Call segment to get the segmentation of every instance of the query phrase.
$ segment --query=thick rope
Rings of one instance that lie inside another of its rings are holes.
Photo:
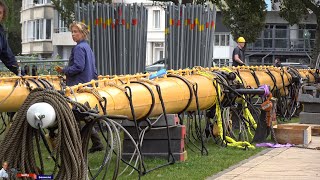
[[[12,125],[0,146],[1,147],[0,154],[0,161],[8,161],[11,166],[18,169],[22,173],[35,173],[37,174],[45,172],[40,172],[36,161],[33,145],[35,136],[39,136],[39,131],[30,126],[27,121],[26,116],[27,111],[31,105],[40,102],[45,102],[50,104],[55,109],[56,115],[56,120],[58,133],[56,146],[53,151],[56,161],[54,170],[52,174],[54,175],[55,179],[73,179],[77,180],[82,179],[87,179],[87,166],[85,162],[85,158],[82,151],[82,146],[79,128],[75,118],[66,98],[57,92],[52,90],[34,89],[29,95],[26,100],[14,117]]]

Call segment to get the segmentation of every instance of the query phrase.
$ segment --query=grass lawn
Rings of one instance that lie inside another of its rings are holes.
[[[243,150],[230,147],[226,148],[219,146],[212,142],[206,144],[209,153],[208,156],[202,154],[198,151],[194,152],[187,148],[187,160],[183,162],[176,162],[175,164],[160,168],[150,172],[143,176],[142,175],[142,179],[204,179],[225,169],[231,166],[256,154],[266,148],[257,148],[254,150]],[[145,159],[145,163],[147,170],[151,169],[165,163],[167,161],[160,159]],[[89,156],[91,164],[92,164],[102,159],[104,153],[97,153]],[[129,176],[128,175],[131,169],[119,177],[119,179],[137,179],[139,175],[135,172]]]
[[[231,147],[226,148],[216,144],[211,140],[205,144],[208,151],[208,155],[203,155],[198,151],[194,152],[187,148],[187,160],[183,162],[176,162],[175,164],[160,168],[150,172],[140,178],[143,179],[204,179],[220,172],[229,167],[238,163],[243,160],[247,159],[252,156],[260,152],[266,148],[257,148],[253,150],[243,150]],[[89,154],[89,163],[93,173],[97,172],[99,165],[102,161],[104,156],[104,152],[97,152],[99,153]],[[48,159],[48,154],[44,147],[42,146],[43,155],[46,169],[45,174],[49,174],[52,172],[54,163],[52,159]],[[148,171],[149,170],[157,166],[165,163],[166,161],[162,159],[145,159],[145,165]],[[138,179],[138,174],[135,170],[132,175],[128,175],[132,169],[131,168],[118,178],[120,179]],[[108,172],[110,179],[114,168],[112,163],[114,160],[111,163],[110,169]],[[299,120],[298,118],[294,118],[287,123],[298,122]],[[125,166],[122,162],[120,172],[124,169]],[[102,176],[100,176],[96,179],[102,179]]]
[[[176,162],[175,164],[163,167],[150,172],[140,178],[143,179],[204,179],[217,173],[231,166],[256,154],[265,148],[257,148],[254,150],[243,150],[231,147],[226,148],[216,144],[212,141],[205,144],[208,151],[208,155],[201,155],[200,151],[193,152],[187,147],[187,160],[183,162]],[[98,168],[102,161],[104,156],[104,152],[98,152],[93,154],[89,154],[89,163],[93,173],[97,172]],[[44,146],[41,147],[43,154],[43,158],[45,165],[45,174],[51,174],[53,170],[54,162],[52,159],[47,158],[49,155]],[[145,165],[148,170],[158,166],[158,165],[165,164],[167,160],[161,159],[145,159]],[[135,170],[131,175],[128,175],[132,169],[130,167],[126,172],[117,179],[138,179],[138,174]],[[113,165],[114,159],[112,160],[110,169],[107,173],[110,180],[113,173]],[[125,166],[122,162],[120,172],[124,169]],[[102,179],[102,175],[101,175],[96,179]]]

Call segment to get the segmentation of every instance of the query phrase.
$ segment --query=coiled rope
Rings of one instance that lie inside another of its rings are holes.
[[[58,132],[56,139],[56,146],[53,151],[57,153],[54,154],[55,166],[52,174],[54,175],[55,179],[74,179],[76,180],[88,178],[85,158],[82,152],[80,131],[73,113],[68,103],[68,99],[60,94],[56,91],[37,88],[31,91],[29,95],[19,110],[14,117],[11,127],[9,130],[0,146],[1,147],[0,156],[0,161],[8,161],[11,166],[18,169],[22,173],[34,173],[39,174],[44,172],[43,164],[41,154],[38,150],[41,168],[39,170],[36,160],[34,148],[34,137],[36,137],[37,144],[42,131],[33,128],[27,123],[26,114],[30,106],[36,103],[41,102],[49,103],[55,110],[56,114],[56,124]]]

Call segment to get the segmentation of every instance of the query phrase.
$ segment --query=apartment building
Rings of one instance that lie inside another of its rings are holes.
[[[59,58],[68,59],[72,48],[75,44],[72,39],[66,24],[62,21],[59,14],[55,9],[50,0],[22,0],[21,16],[22,32],[22,54],[27,55],[36,55],[42,58],[49,58],[58,56]],[[114,0],[113,3],[142,3],[148,9],[148,13],[147,48],[147,65],[152,63],[160,59],[164,58],[165,26],[165,15],[163,6],[157,6],[154,2],[146,0]]]
[[[22,54],[27,55],[36,55],[40,57],[51,57],[53,52],[52,37],[53,26],[54,14],[54,7],[51,3],[51,0],[22,0],[21,15],[20,22],[22,25]]]
[[[305,64],[310,64],[311,55],[315,40],[316,18],[314,14],[310,14],[300,22],[300,24],[291,26],[288,22],[279,16],[279,11],[268,11],[265,23],[265,27],[258,38],[255,43],[248,44],[246,48],[246,52],[247,62],[252,65],[257,64],[273,64],[275,57],[279,57],[283,62],[299,62]]]
[[[316,20],[315,15],[311,13],[300,22],[300,24],[291,26],[288,22],[279,16],[279,13],[281,4],[281,0],[271,0],[271,11],[267,12],[265,23],[265,27],[261,32],[256,42],[247,44],[245,53],[246,59],[246,63],[250,65],[269,65],[273,64],[275,57],[279,57],[284,62],[299,62],[305,64],[309,64],[310,62],[312,49],[314,45],[315,39]],[[222,24],[222,14],[217,11],[214,53],[214,61],[216,65],[227,65],[232,63],[232,54],[233,48],[238,44],[233,39],[228,29]]]
[[[223,24],[222,19],[222,14],[219,10],[216,15],[216,25],[214,42],[213,53],[213,65],[220,66],[228,66],[232,64],[232,53],[234,48],[237,44],[233,39],[229,29]]]
[[[267,11],[266,26],[255,43],[248,44],[246,51],[246,61],[250,64],[272,64],[275,57],[279,56],[283,61],[309,63],[311,52],[314,43],[316,22],[315,17],[311,14],[298,25],[290,26],[287,21],[281,18],[278,13],[280,1],[272,0],[272,11]],[[72,48],[75,44],[72,39],[71,35],[63,21],[60,20],[59,14],[54,8],[50,0],[22,0],[21,16],[22,32],[22,54],[30,55],[35,54],[40,57],[49,58],[59,55],[59,58],[68,59]],[[164,5],[160,2],[156,2],[145,0],[114,0],[113,3],[142,3],[148,10],[148,21],[146,59],[146,66],[154,62],[165,57],[165,16]],[[215,40],[213,54],[215,65],[229,65],[232,60],[232,53],[233,49],[236,45],[230,32],[222,23],[222,14],[217,11],[216,21]]]

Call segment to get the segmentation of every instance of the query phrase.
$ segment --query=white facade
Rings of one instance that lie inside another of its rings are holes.
[[[215,33],[214,44],[213,52],[213,56],[214,62],[216,66],[222,66],[227,65],[227,66],[232,64],[232,53],[235,46],[236,48],[237,44],[233,39],[230,33],[231,32],[218,32],[220,33]]]
[[[52,40],[53,25],[54,11],[54,7],[51,3],[51,0],[22,0],[21,15],[20,22],[22,25],[22,54],[35,54],[46,57],[51,55],[53,51]]]
[[[146,57],[147,55],[147,60],[146,64],[148,65],[151,64],[156,61],[164,58],[165,56],[165,48],[164,50],[165,44],[165,13],[164,9],[158,6],[146,6],[148,9],[148,20],[147,41],[147,52]]]

